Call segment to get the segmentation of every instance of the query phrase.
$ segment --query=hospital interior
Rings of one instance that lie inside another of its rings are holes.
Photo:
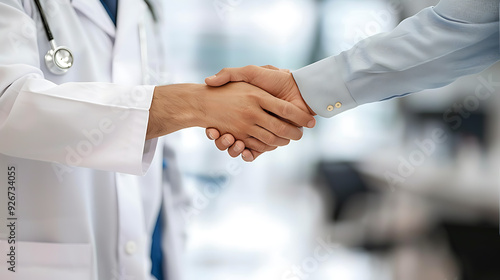
[[[496,64],[482,73],[460,79],[448,86],[381,102],[364,105],[329,119],[317,117],[317,127],[305,130],[303,138],[260,157],[252,164],[219,151],[201,128],[192,128],[166,136],[176,147],[184,185],[193,203],[185,209],[182,219],[187,225],[184,267],[186,279],[225,280],[273,279],[314,280],[334,279],[347,280],[500,280],[499,192],[500,173],[500,90],[500,65]],[[366,37],[393,29],[399,22],[425,8],[436,4],[437,0],[213,0],[185,0],[181,1],[165,1],[167,66],[163,77],[167,83],[190,82],[200,83],[223,68],[250,65],[269,65],[294,70],[347,49]]]

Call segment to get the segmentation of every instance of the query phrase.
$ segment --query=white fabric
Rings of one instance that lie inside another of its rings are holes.
[[[144,141],[153,91],[153,86],[141,86],[142,78],[138,24],[149,12],[143,0],[119,0],[117,30],[98,0],[42,0],[49,23],[58,45],[64,45],[73,51],[74,65],[65,75],[56,76],[47,71],[43,58],[49,47],[38,12],[31,0],[0,0],[0,34],[3,39],[0,45],[0,187],[7,183],[7,167],[16,167],[16,247],[17,253],[16,274],[8,271],[9,264],[3,261],[10,246],[6,239],[9,233],[5,227],[7,203],[6,193],[0,194],[0,251],[0,280],[15,279],[150,279],[150,240],[163,196],[181,191],[179,187],[162,191],[163,140]],[[164,252],[169,279],[179,279],[179,248]],[[182,244],[179,225],[168,224],[165,243]],[[169,204],[165,203],[166,220],[178,215],[173,207],[179,203],[170,198]],[[147,28],[152,28],[152,21],[149,17]],[[147,43],[156,44],[151,36]]]

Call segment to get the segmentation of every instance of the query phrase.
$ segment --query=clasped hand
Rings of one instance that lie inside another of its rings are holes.
[[[155,87],[149,115],[146,139],[150,139],[171,133],[181,129],[195,126],[209,128],[207,132],[216,142],[217,147],[224,150],[230,147],[229,152],[230,156],[238,156],[241,152],[244,160],[251,161],[264,152],[273,150],[280,146],[286,145],[292,140],[299,140],[303,135],[302,127],[312,127],[316,124],[314,117],[303,101],[290,73],[254,66],[249,66],[241,68],[224,69],[216,77],[206,79],[208,85],[194,84],[177,84]]]
[[[217,74],[205,80],[206,84],[213,87],[219,87],[230,82],[245,82],[258,87],[264,90],[275,97],[288,102],[292,104],[310,116],[309,120],[306,124],[295,122],[291,118],[283,117],[281,114],[282,119],[287,119],[299,127],[304,126],[311,128],[315,126],[315,121],[313,117],[315,114],[307,105],[303,99],[292,75],[288,70],[281,70],[273,66],[265,66],[261,67],[255,66],[248,66],[240,68],[227,68],[222,70]],[[263,143],[259,143],[259,139],[252,139],[251,145],[248,145],[249,141],[240,138],[236,135],[232,133],[226,133],[220,129],[212,128],[206,128],[207,137],[215,141],[216,146],[222,151],[227,150],[230,156],[235,157],[242,155],[243,160],[251,162],[264,152],[274,150],[276,146],[265,146],[266,149],[255,149],[255,147],[263,148]],[[300,116],[304,113],[296,113]]]

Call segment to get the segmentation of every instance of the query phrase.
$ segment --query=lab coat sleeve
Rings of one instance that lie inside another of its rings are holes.
[[[68,83],[57,85],[45,79],[40,69],[36,36],[35,32],[27,32],[36,29],[32,20],[22,9],[18,1],[1,1],[0,6],[0,33],[3,39],[0,45],[0,153],[13,157],[50,162],[82,167],[140,175],[146,172],[154,154],[156,141],[145,140],[151,102],[154,88],[150,86],[123,86],[106,83]]]
[[[499,0],[441,0],[437,6],[428,8],[400,23],[393,31],[373,36],[362,41],[349,50],[298,70],[292,73],[302,95],[309,107],[320,116],[330,117],[362,104],[388,99],[427,89],[440,87],[449,84],[459,77],[480,72],[500,59],[499,50],[499,25],[498,20]]]

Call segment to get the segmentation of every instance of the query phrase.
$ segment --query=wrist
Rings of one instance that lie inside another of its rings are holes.
[[[147,139],[149,139],[169,134],[182,129],[199,125],[201,116],[200,112],[202,101],[200,100],[201,96],[198,96],[197,92],[204,85],[192,84],[175,84],[164,86],[157,86],[154,90],[153,99],[150,110],[147,134]]]
[[[302,95],[301,91],[300,93],[300,89],[298,86],[294,76],[290,73],[289,74],[291,77],[292,82],[293,80],[293,87],[297,92],[305,106],[308,111],[308,113],[312,115],[312,116],[316,116],[317,115],[310,107],[307,103],[306,101]]]

